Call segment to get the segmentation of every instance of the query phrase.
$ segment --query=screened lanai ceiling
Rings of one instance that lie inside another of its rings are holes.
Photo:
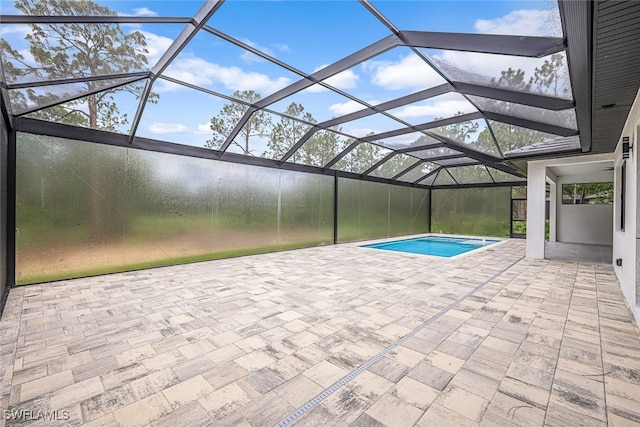
[[[45,133],[46,123],[80,126],[126,136],[128,143],[151,140],[172,146],[171,152],[190,154],[212,151],[217,158],[312,171],[427,186],[492,185],[524,181],[524,176],[510,161],[542,155],[580,152],[581,141],[571,78],[571,57],[558,2],[460,1],[170,1],[22,1],[1,3],[2,93],[7,109],[22,130],[36,128]]]

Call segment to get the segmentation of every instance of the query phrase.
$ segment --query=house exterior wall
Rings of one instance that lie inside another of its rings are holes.
[[[530,258],[544,258],[545,226],[545,188],[546,180],[556,181],[556,193],[561,192],[561,177],[557,177],[548,171],[548,167],[584,163],[610,161],[614,159],[612,154],[597,154],[553,159],[528,162],[527,217],[527,231],[526,256]],[[562,204],[556,203],[556,235],[558,241],[563,241],[561,231]],[[611,234],[611,226],[607,233]],[[611,224],[610,217],[607,224]],[[592,178],[587,181],[594,182]],[[611,217],[611,209],[608,213]]]
[[[557,191],[556,195],[557,209],[557,242],[590,244],[613,245],[613,205],[582,205],[562,204],[562,185],[576,183],[610,182],[614,180],[614,171],[600,171],[602,172],[577,175],[561,176],[557,178]]]
[[[638,183],[640,179],[637,151],[640,147],[638,143],[639,139],[640,113],[640,91],[639,91],[623,129],[622,135],[618,135],[619,142],[614,153],[615,159],[615,180],[616,197],[614,205],[613,258],[622,260],[622,266],[613,265],[623,293],[635,317],[637,324],[640,324],[640,283],[639,279],[640,263],[637,256],[640,251],[640,210],[638,204],[640,189]],[[625,199],[625,226],[623,231],[620,227],[620,194],[622,178],[621,174],[622,158],[622,136],[629,136],[634,148],[630,151],[630,157],[626,160]]]

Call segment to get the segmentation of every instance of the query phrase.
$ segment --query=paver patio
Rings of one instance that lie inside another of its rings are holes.
[[[364,364],[365,368],[291,423],[302,426],[439,426],[508,425],[531,426],[640,425],[640,336],[621,294],[613,269],[609,265],[524,259],[524,241],[510,240],[450,260],[364,248],[345,244],[117,274],[12,289],[0,324],[1,394],[4,426],[17,424],[28,415],[38,418],[57,410],[60,421],[38,419],[20,425],[271,426],[281,421]],[[382,352],[376,363],[367,362]]]

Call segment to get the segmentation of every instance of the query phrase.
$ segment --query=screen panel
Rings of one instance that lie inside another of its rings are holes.
[[[17,281],[23,284],[211,259],[328,243],[333,242],[333,201],[334,181],[331,177],[145,151],[20,133],[18,137],[17,170]]]
[[[432,190],[432,219],[431,228],[432,232],[480,236],[486,236],[509,237],[510,207],[511,200],[510,187],[498,187],[494,188],[442,189]]]

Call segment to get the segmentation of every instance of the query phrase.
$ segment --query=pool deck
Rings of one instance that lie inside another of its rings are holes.
[[[19,418],[54,410],[61,421],[37,420],[19,425],[272,426],[287,418],[295,426],[584,426],[589,425],[640,426],[640,334],[623,299],[611,265],[524,259],[525,241],[513,239],[450,259],[370,249],[344,244],[13,288],[0,323],[0,407]],[[1,420],[0,426],[17,424],[18,419]]]

